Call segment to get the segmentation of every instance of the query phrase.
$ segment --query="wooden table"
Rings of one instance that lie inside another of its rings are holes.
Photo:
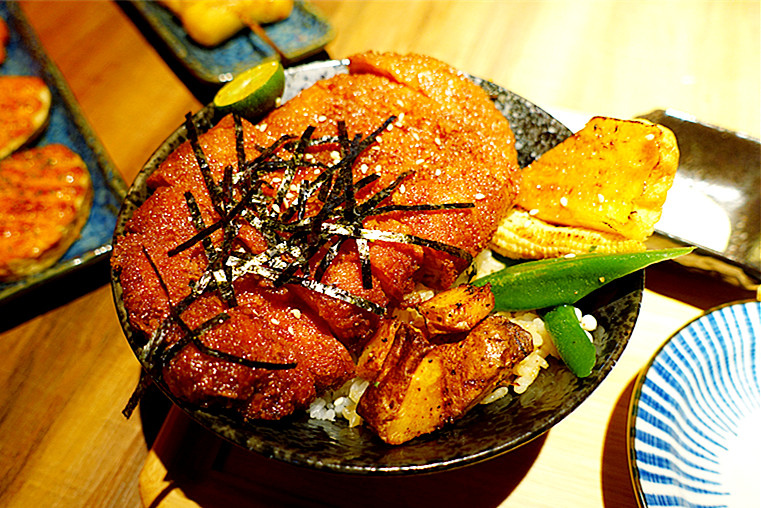
[[[456,471],[412,478],[354,478],[314,472],[240,453],[231,458],[238,475],[233,479],[208,474],[195,480],[201,492],[155,489],[164,487],[164,472],[178,476],[164,454],[149,453],[168,408],[161,396],[152,394],[129,421],[120,414],[138,378],[139,367],[121,332],[112,301],[106,264],[100,264],[0,308],[0,506],[141,506],[141,489],[149,505],[188,506],[214,498],[221,504],[244,493],[253,506],[320,506],[324,505],[401,506],[636,506],[627,467],[626,421],[633,380],[658,346],[673,332],[710,306],[754,295],[710,278],[664,268],[649,270],[641,315],[632,339],[616,368],[587,402],[542,438],[506,456]],[[326,49],[332,58],[367,49],[425,52],[471,73],[493,80],[546,108],[629,117],[663,107],[682,110],[711,123],[760,136],[759,2],[686,1],[577,2],[315,1],[337,30],[337,37]],[[197,110],[205,98],[181,80],[117,2],[35,2],[22,5],[46,50],[66,78],[92,126],[126,181],[130,182],[156,146],[180,123],[185,112]],[[219,444],[174,413],[161,441],[167,448],[176,439],[197,438],[197,447],[185,451],[191,460],[200,461]]]

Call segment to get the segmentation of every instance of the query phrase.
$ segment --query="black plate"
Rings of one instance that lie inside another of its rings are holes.
[[[234,443],[267,456],[298,465],[344,473],[397,475],[437,471],[471,464],[511,450],[543,434],[570,413],[589,396],[605,377],[619,358],[632,332],[639,310],[644,282],[642,271],[607,285],[578,303],[585,312],[593,313],[600,324],[595,339],[598,349],[598,359],[592,375],[583,379],[577,378],[555,361],[522,396],[508,396],[494,403],[477,407],[453,425],[399,446],[388,446],[366,428],[350,428],[342,421],[332,422],[309,419],[306,413],[278,422],[242,423],[218,414],[189,407],[168,394],[175,403],[200,423]],[[517,138],[521,164],[526,164],[571,133],[544,111],[518,96],[490,82],[472,78],[491,94],[497,106],[510,121]],[[166,140],[146,164],[131,188],[120,215],[115,234],[119,235],[135,208],[147,198],[145,180],[174,149],[185,140],[185,130],[182,126]],[[288,99],[299,90],[318,80],[346,70],[342,62],[332,61],[293,68],[287,72],[287,87],[284,99]],[[131,330],[122,301],[120,281],[114,273],[113,282],[114,296],[121,322],[130,345],[136,353],[142,344],[142,337]],[[196,122],[209,127],[214,112],[208,107],[195,115]]]

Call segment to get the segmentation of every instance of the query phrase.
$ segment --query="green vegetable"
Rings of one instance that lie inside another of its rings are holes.
[[[525,262],[504,269],[484,277],[475,280],[471,283],[480,287],[490,282],[495,298],[495,311],[529,310],[553,307],[564,304],[572,304],[593,291],[614,280],[658,262],[675,258],[690,253],[695,247],[686,247],[619,254],[590,254]]]
[[[564,304],[556,307],[543,315],[545,326],[551,337],[561,358],[568,367],[576,376],[581,377],[589,376],[596,362],[596,348],[580,324],[573,306]]]

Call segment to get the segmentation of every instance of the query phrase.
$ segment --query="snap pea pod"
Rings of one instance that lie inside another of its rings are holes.
[[[596,349],[579,322],[575,309],[572,305],[562,304],[545,313],[543,317],[544,323],[562,360],[571,371],[578,377],[586,377],[590,375],[596,362]]]
[[[495,311],[531,310],[552,307],[564,304],[573,304],[588,294],[613,280],[637,271],[655,263],[675,258],[690,253],[695,247],[685,247],[654,250],[634,253],[612,254],[588,254],[571,257],[556,258],[533,261],[517,264],[473,281],[473,285],[482,286],[490,282],[495,298]]]

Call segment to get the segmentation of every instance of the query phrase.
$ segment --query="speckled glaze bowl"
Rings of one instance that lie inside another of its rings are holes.
[[[507,396],[491,404],[479,406],[452,425],[399,446],[386,445],[367,428],[349,428],[344,421],[331,422],[310,419],[305,412],[281,421],[246,424],[213,412],[192,407],[177,400],[164,390],[171,399],[197,421],[219,435],[238,445],[266,456],[298,465],[340,473],[398,475],[437,471],[472,464],[511,450],[540,436],[570,413],[589,396],[611,370],[627,344],[638,315],[644,283],[644,272],[638,272],[607,285],[581,301],[578,306],[598,319],[599,326],[595,334],[598,357],[593,373],[585,379],[577,378],[556,361],[521,396]],[[472,78],[490,94],[498,108],[509,120],[516,136],[521,166],[525,165],[571,133],[548,114],[524,99],[488,81]],[[171,152],[185,140],[185,128],[180,126],[161,146],[149,160],[133,184],[123,205],[115,232],[118,236],[135,209],[147,198],[146,179]],[[284,101],[318,80],[347,70],[342,61],[329,61],[288,69]],[[145,339],[131,328],[122,302],[120,281],[114,273],[113,292],[120,319],[130,345],[136,353]],[[209,127],[214,119],[214,111],[208,106],[194,116],[201,129]]]

